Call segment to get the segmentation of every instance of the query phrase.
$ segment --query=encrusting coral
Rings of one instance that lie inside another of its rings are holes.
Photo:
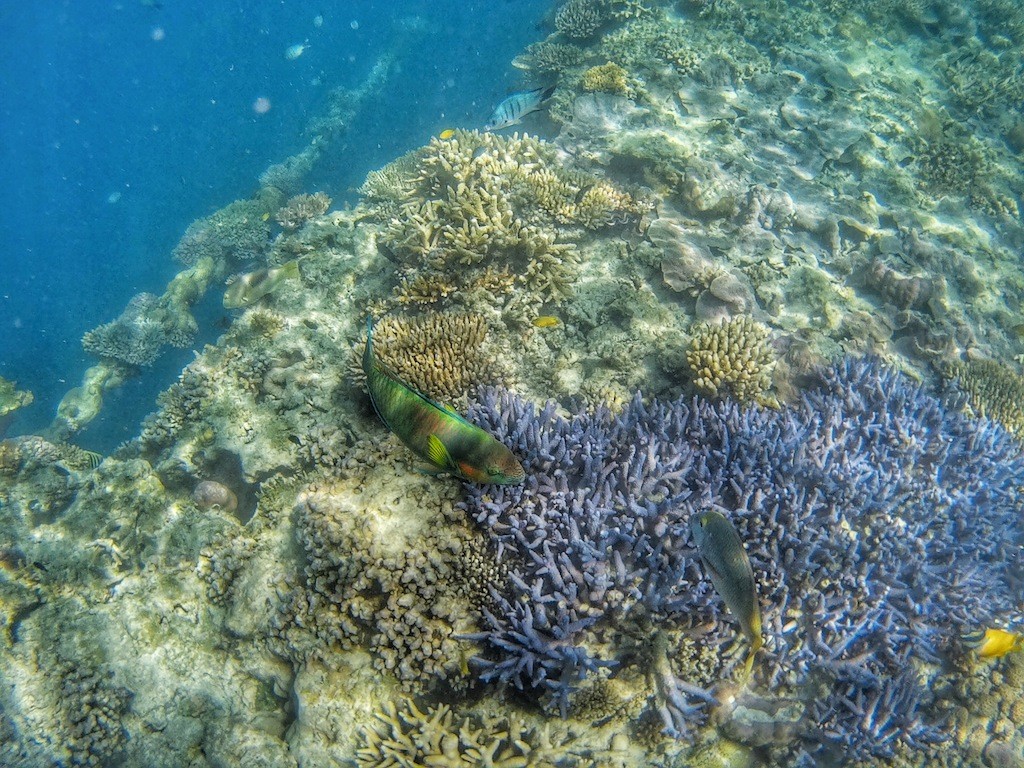
[[[686,354],[687,361],[694,374],[693,382],[698,391],[710,397],[732,396],[741,402],[766,402],[770,399],[771,374],[775,361],[768,344],[769,329],[748,316],[741,315],[717,324],[705,323],[698,327],[693,336]]]

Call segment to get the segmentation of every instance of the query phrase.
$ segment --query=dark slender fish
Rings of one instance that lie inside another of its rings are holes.
[[[691,522],[691,528],[701,559],[716,590],[739,623],[742,631],[751,644],[751,656],[763,645],[761,616],[752,568],[736,528],[724,515],[714,510],[707,510],[694,516]]]

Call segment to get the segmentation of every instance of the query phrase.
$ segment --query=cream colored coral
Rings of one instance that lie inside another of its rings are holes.
[[[694,373],[694,386],[706,396],[715,397],[731,395],[741,402],[770,402],[771,372],[776,363],[768,345],[769,330],[749,316],[740,316],[728,320],[719,325],[703,324],[695,332],[686,355],[689,364]]]
[[[380,321],[374,329],[374,349],[380,361],[405,383],[439,402],[452,402],[466,395],[470,389],[481,384],[498,382],[501,378],[496,358],[490,353],[486,344],[488,333],[487,321],[481,315],[431,312],[416,319],[389,317]],[[358,379],[364,345],[359,344],[353,358],[354,377]]]

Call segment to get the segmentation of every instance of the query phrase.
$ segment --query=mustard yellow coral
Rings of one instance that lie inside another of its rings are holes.
[[[591,92],[602,92],[623,95],[628,95],[630,91],[626,70],[613,62],[608,62],[603,65],[591,67],[583,75],[581,83],[584,90]]]
[[[482,315],[430,312],[417,318],[386,317],[374,327],[374,348],[379,359],[404,382],[431,398],[446,403],[459,399],[475,386],[500,380],[499,365],[487,347],[488,325]],[[359,370],[364,345],[360,344],[355,351],[353,362],[354,373]]]
[[[741,402],[770,402],[771,371],[776,364],[768,343],[769,329],[746,315],[730,319],[718,325],[702,324],[694,334],[686,354],[687,361],[694,373],[693,383],[699,391],[708,396],[715,397],[731,395]]]
[[[1024,437],[1024,377],[1005,364],[994,360],[978,360],[967,362],[958,362],[949,367],[947,375],[955,380],[960,389],[966,394],[969,413],[981,418],[990,418],[1000,423],[1018,438]]]

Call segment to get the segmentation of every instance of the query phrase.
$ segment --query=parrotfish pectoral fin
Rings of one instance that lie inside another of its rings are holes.
[[[435,465],[449,471],[457,469],[457,466],[443,442],[434,433],[428,436],[427,449],[427,458]]]

